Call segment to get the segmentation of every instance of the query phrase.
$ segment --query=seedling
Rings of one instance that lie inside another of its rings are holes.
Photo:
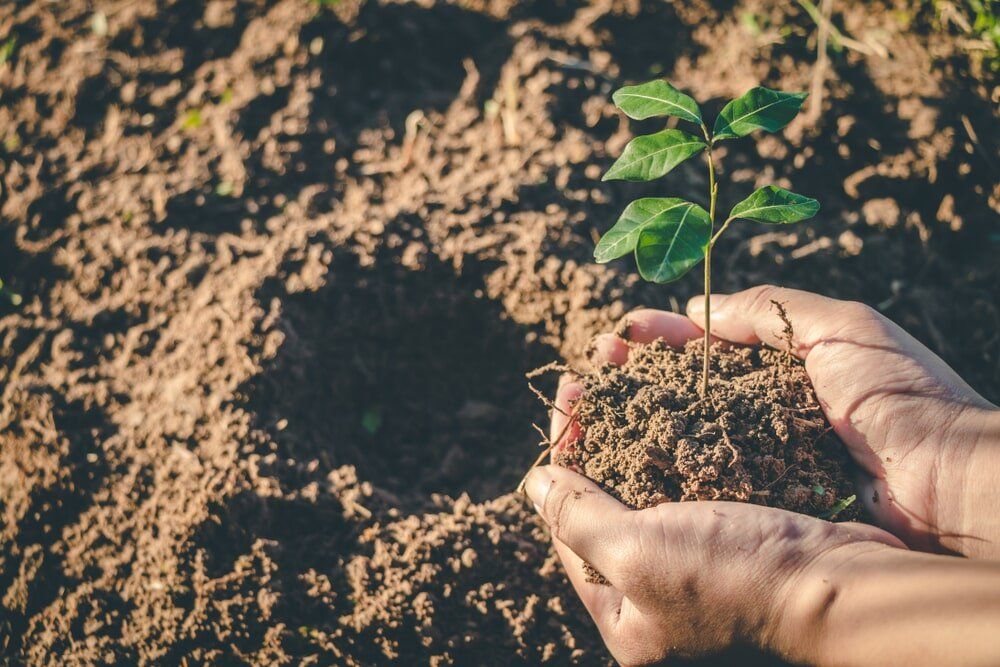
[[[832,508],[827,513],[823,514],[820,518],[831,520],[834,518],[850,506],[856,501],[856,495],[853,494],[845,498],[838,500]]]
[[[363,412],[361,420],[361,425],[368,434],[373,436],[377,434],[382,425],[382,415],[380,409],[377,407],[370,407]]]
[[[12,36],[0,44],[0,65],[4,64],[11,58],[15,51],[17,44],[17,36]]]
[[[182,125],[183,129],[188,130],[195,130],[201,127],[203,123],[202,114],[200,108],[189,109],[183,116]]]
[[[710,132],[694,99],[660,79],[639,85],[622,87],[613,94],[614,103],[629,117],[638,120],[656,117],[674,117],[700,127],[701,137],[679,129],[665,129],[656,133],[637,137],[627,144],[622,154],[601,180],[651,181],[660,178],[689,158],[704,153],[707,162],[709,211],[684,199],[651,197],[637,199],[629,204],[613,227],[599,240],[594,252],[595,261],[603,264],[633,252],[640,274],[646,281],[668,283],[679,279],[704,259],[705,324],[701,394],[706,397],[708,390],[711,325],[710,299],[711,289],[711,252],[718,239],[734,220],[743,219],[769,224],[790,224],[815,216],[821,205],[815,200],[772,185],[759,188],[734,207],[717,230],[715,225],[718,188],[712,150],[716,143],[749,135],[758,129],[773,133],[786,126],[799,111],[806,97],[806,93],[791,93],[757,87],[725,105]]]
[[[14,306],[19,306],[23,300],[21,295],[12,291],[4,285],[4,281],[0,278],[0,300],[5,300]]]

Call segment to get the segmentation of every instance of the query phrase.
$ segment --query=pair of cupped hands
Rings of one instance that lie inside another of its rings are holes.
[[[836,523],[772,508],[732,502],[677,502],[638,511],[629,510],[587,478],[552,464],[531,471],[525,490],[548,525],[567,574],[614,657],[625,665],[651,664],[672,658],[703,657],[745,646],[800,663],[842,665],[1000,664],[1000,410],[980,396],[937,356],[872,308],[800,291],[763,286],[730,295],[712,295],[712,334],[727,342],[784,347],[783,326],[771,302],[782,302],[794,327],[791,351],[803,361],[824,413],[858,465],[857,492],[879,527],[860,523]],[[624,336],[635,344],[661,339],[676,347],[703,335],[704,302],[700,296],[689,303],[686,316],[657,310],[640,310],[627,315]],[[561,378],[550,430],[557,448],[570,445],[581,433],[566,417],[582,390],[572,375]],[[593,342],[593,363],[623,364],[630,350],[623,337],[604,333]],[[583,562],[591,563],[611,585],[588,582]]]

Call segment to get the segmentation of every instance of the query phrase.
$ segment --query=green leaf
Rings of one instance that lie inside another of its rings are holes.
[[[635,250],[639,235],[645,227],[667,216],[672,209],[691,206],[688,202],[677,198],[642,198],[629,203],[615,224],[599,241],[594,252],[595,260],[599,263],[605,263],[621,257]]]
[[[821,518],[828,519],[833,519],[844,510],[856,501],[856,495],[852,495],[838,501],[830,510],[821,516]]]
[[[382,417],[380,409],[377,407],[370,407],[363,412],[361,420],[361,424],[365,431],[374,436],[380,429],[382,425]]]
[[[817,200],[797,194],[776,186],[767,186],[757,190],[741,202],[735,205],[729,214],[730,219],[742,218],[764,223],[777,224],[795,223],[812,217],[820,210],[820,205]]]
[[[628,143],[622,154],[603,177],[603,181],[612,180],[649,181],[663,176],[679,164],[708,147],[705,143],[694,135],[675,129],[668,129],[654,134],[637,137]]]
[[[700,125],[702,120],[699,108],[695,100],[689,96],[680,92],[669,83],[660,79],[633,86],[625,86],[614,92],[612,97],[615,105],[631,118],[638,120],[661,116],[674,116]]]
[[[203,121],[201,110],[197,108],[193,108],[188,110],[183,117],[182,126],[185,130],[192,130],[202,127]]]
[[[807,93],[789,93],[761,87],[755,87],[740,97],[729,102],[722,110],[716,120],[713,132],[714,140],[718,140],[745,136],[759,129],[771,132],[779,131],[792,120],[798,112],[807,96]]]
[[[14,53],[17,43],[17,36],[12,36],[0,45],[0,65],[6,63]]]
[[[640,274],[645,280],[658,283],[666,283],[678,279],[703,259],[710,239],[712,226],[709,214],[697,204],[685,202],[683,206],[668,209],[640,231],[636,245],[635,254]]]

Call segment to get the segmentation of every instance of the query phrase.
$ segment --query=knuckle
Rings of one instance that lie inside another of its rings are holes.
[[[772,306],[770,302],[773,300],[781,300],[782,288],[768,284],[753,287],[744,292],[747,300],[746,305],[748,311],[755,313],[771,311]]]
[[[842,305],[843,315],[849,320],[860,324],[881,321],[882,317],[874,308],[864,303],[857,301],[845,301]]]
[[[857,301],[847,301],[842,304],[838,312],[840,325],[837,335],[843,338],[872,341],[887,332],[889,323],[887,319],[871,306]]]

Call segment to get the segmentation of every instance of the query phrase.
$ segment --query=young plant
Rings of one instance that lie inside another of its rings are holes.
[[[17,306],[22,303],[22,299],[21,295],[14,292],[5,286],[4,281],[0,278],[0,300],[4,300],[9,301],[12,305]]]
[[[607,171],[602,180],[650,181],[661,177],[689,158],[702,153],[707,157],[709,211],[692,202],[676,198],[647,197],[630,202],[614,226],[599,240],[594,252],[595,260],[602,264],[634,252],[640,275],[647,281],[665,283],[676,281],[704,259],[705,326],[701,394],[707,396],[710,355],[711,316],[710,309],[711,279],[711,252],[718,239],[734,220],[743,219],[769,224],[795,223],[813,217],[819,210],[819,202],[773,185],[760,188],[734,206],[719,228],[715,225],[718,188],[712,150],[716,143],[749,135],[758,129],[773,133],[786,126],[799,111],[806,97],[806,93],[791,93],[757,87],[725,105],[709,131],[696,101],[661,79],[639,85],[622,87],[613,94],[613,102],[628,116],[636,120],[671,116],[700,127],[701,137],[680,129],[665,129],[656,133],[637,137],[628,143],[619,159]]]

